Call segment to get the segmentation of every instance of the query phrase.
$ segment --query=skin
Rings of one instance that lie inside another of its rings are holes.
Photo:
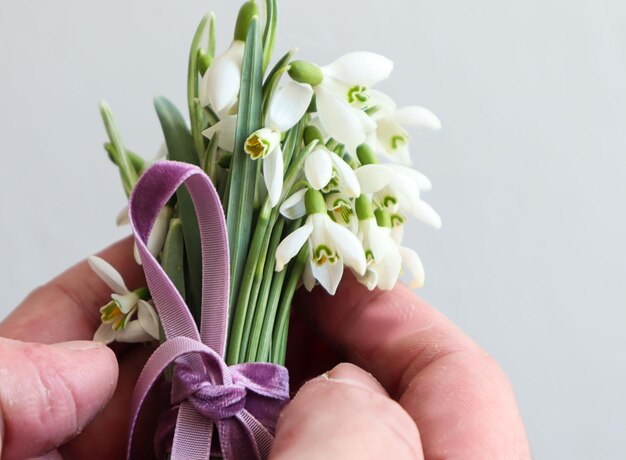
[[[400,284],[393,290],[368,292],[347,273],[335,298],[317,290],[296,296],[290,338],[288,362],[293,388],[300,388],[280,417],[271,459],[371,459],[383,458],[406,459],[530,459],[527,438],[510,383],[495,361],[442,315]],[[31,293],[0,326],[0,450],[2,459],[42,458],[93,459],[125,458],[129,402],[135,380],[152,349],[146,346],[100,346],[89,340],[100,322],[98,309],[109,299],[110,291],[83,262]],[[122,240],[98,254],[118,269],[131,289],[143,285],[141,270],[133,263],[131,239]],[[137,434],[146,458],[153,458],[150,440],[156,414],[154,406],[143,414],[144,431]]]

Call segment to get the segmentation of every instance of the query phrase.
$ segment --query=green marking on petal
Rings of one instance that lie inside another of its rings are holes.
[[[313,261],[316,265],[321,266],[327,263],[334,264],[338,261],[338,257],[336,253],[329,247],[325,245],[321,244],[315,248],[313,256]]]
[[[361,104],[367,102],[369,99],[369,95],[367,92],[367,87],[360,85],[356,85],[348,90],[347,97],[349,104],[356,104],[354,103]]]
[[[398,202],[396,197],[389,195],[388,195],[383,198],[382,203],[383,207],[391,207],[397,205],[397,201]]]
[[[396,150],[400,148],[402,146],[407,144],[409,140],[407,136],[398,134],[391,137],[391,146],[392,150]]]
[[[405,219],[403,216],[396,214],[394,214],[390,216],[392,226],[395,227],[403,225],[405,223]]]
[[[367,263],[370,264],[375,261],[375,258],[372,250],[371,249],[367,249],[366,251],[365,249],[365,254]]]

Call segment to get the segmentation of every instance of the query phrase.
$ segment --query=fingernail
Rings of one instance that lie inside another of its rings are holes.
[[[354,365],[346,363],[343,363],[338,365],[330,371],[323,375],[322,378],[332,381],[350,385],[358,387],[381,394],[387,395],[386,391],[380,383],[369,373]]]
[[[78,351],[86,351],[100,348],[104,346],[104,343],[100,342],[92,341],[70,341],[54,344],[53,346],[69,350]]]

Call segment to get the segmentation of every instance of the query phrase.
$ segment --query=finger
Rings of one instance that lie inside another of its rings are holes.
[[[106,404],[113,393],[117,382],[118,368],[114,354],[106,347],[99,343],[83,341],[69,342],[53,345],[30,344],[7,339],[0,339],[0,413],[3,429],[0,439],[3,460],[30,458],[51,452],[64,442],[78,434]]]
[[[276,460],[297,458],[305,460],[326,458],[339,459],[369,459],[390,458],[399,460],[423,458],[417,428],[409,416],[396,402],[389,398],[382,386],[370,375],[355,366],[348,364],[341,364],[328,373],[305,384],[279,417],[271,459]]]
[[[107,406],[89,425],[81,434],[59,449],[64,458],[99,460],[118,459],[125,458],[130,417],[130,405],[133,389],[140,373],[147,359],[153,350],[147,347],[138,347],[131,350],[122,357],[119,366],[120,371],[118,384],[114,394]],[[155,425],[158,420],[158,406],[153,399],[148,399],[143,407],[147,409],[142,411],[142,417],[138,424],[138,429],[146,431],[136,433],[136,437],[142,447],[140,451],[144,453],[146,458],[153,458],[152,440]],[[157,396],[156,391],[150,396]]]
[[[90,268],[85,260],[31,293],[0,325],[0,336],[16,339],[41,343],[54,343],[62,341],[81,339],[91,339],[100,322],[99,308],[110,300],[111,290]],[[106,260],[118,270],[131,290],[142,283],[142,270],[134,261],[132,254],[133,238],[126,238],[99,253],[99,256]]]
[[[419,428],[426,458],[529,458],[526,436],[510,383],[495,361],[490,357],[446,318],[400,284],[392,291],[368,291],[350,276],[345,276],[335,297],[329,296],[317,289],[314,295],[300,295],[294,304],[304,309],[322,333],[352,361],[368,370],[377,378],[411,415]]]

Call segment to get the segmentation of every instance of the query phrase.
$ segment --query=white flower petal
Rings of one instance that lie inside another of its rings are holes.
[[[358,114],[359,110],[352,107],[345,101],[330,92],[321,85],[315,88],[317,107],[320,120],[325,132],[339,142],[345,144],[349,151],[353,151],[359,145],[365,141],[366,137],[362,119]]]
[[[308,219],[306,224],[293,232],[284,239],[279,245],[276,250],[275,258],[276,260],[275,270],[280,272],[291,259],[296,256],[313,231],[313,225]]]
[[[89,256],[87,259],[89,265],[102,281],[106,283],[109,288],[117,294],[125,294],[129,292],[120,274],[108,262],[97,256]]]
[[[118,331],[116,331],[116,342],[135,343],[139,343],[151,341],[154,339],[148,332],[147,333],[141,325],[138,320],[133,320],[128,323],[125,328]]]
[[[376,264],[375,269],[377,273],[377,286],[383,290],[389,290],[393,288],[397,282],[401,270],[402,260],[398,248],[389,248],[389,249],[381,261]]]
[[[370,165],[365,165],[358,168],[355,172],[355,174],[359,182],[361,189],[361,193],[366,194],[374,193],[382,189],[388,185],[393,177],[393,173],[387,166],[372,164]]]
[[[278,144],[268,156],[263,159],[263,172],[265,184],[268,191],[270,202],[273,207],[277,205],[281,197],[283,185],[283,176],[284,170],[282,149],[279,142]]]
[[[378,281],[378,275],[376,271],[368,267],[364,276],[357,276],[358,281],[362,284],[367,287],[367,289],[371,291],[377,287]]]
[[[290,82],[276,91],[271,100],[268,111],[267,125],[274,130],[281,132],[285,132],[295,125],[302,117],[305,113],[311,102],[313,91],[310,85],[307,85],[296,82]]]
[[[361,187],[353,169],[341,158],[337,154],[331,153],[329,156],[336,170],[340,188],[347,196],[355,198],[361,194]]]
[[[411,180],[415,182],[419,190],[427,191],[432,189],[432,184],[429,178],[422,173],[409,167],[397,164],[388,164],[387,167],[398,173],[402,174],[411,178]]]
[[[331,155],[326,148],[322,146],[314,149],[306,158],[304,168],[305,175],[307,180],[314,189],[319,190],[326,186],[331,181],[333,170],[330,155]]]
[[[395,102],[391,97],[384,93],[378,90],[373,89],[369,90],[371,105],[377,106],[380,109],[375,113],[374,118],[378,117],[385,114],[392,114],[396,110],[397,106]]]
[[[327,218],[325,236],[326,240],[332,242],[332,246],[344,261],[345,264],[354,270],[358,275],[364,275],[366,268],[366,261],[364,249],[356,235],[346,228],[338,224]]]
[[[333,264],[327,263],[319,266],[315,263],[311,264],[312,268],[312,274],[326,290],[330,295],[334,295],[341,280],[343,273],[343,262],[340,260]]]
[[[397,225],[393,227],[392,226],[391,232],[390,234],[392,238],[398,245],[402,243],[404,236],[404,231],[405,225],[403,224],[401,225]]]
[[[116,225],[119,226],[129,224],[128,208],[127,204],[119,213],[116,218]]]
[[[162,250],[169,228],[169,224],[173,214],[173,208],[166,206],[161,209],[156,219],[155,223],[150,233],[147,246],[150,252],[156,257]]]
[[[211,139],[216,132],[219,133],[218,147],[229,152],[233,152],[234,148],[236,132],[237,117],[232,115],[225,117],[212,126],[204,130],[202,133],[207,138]]]
[[[136,294],[132,292],[127,293],[122,295],[118,294],[112,294],[111,297],[117,304],[119,308],[123,314],[130,314],[137,304],[140,299]]]
[[[313,274],[312,268],[313,262],[309,259],[306,263],[304,269],[302,277],[303,282],[305,289],[310,292],[315,286],[316,280]]]
[[[408,286],[413,289],[422,287],[424,285],[425,277],[424,267],[419,257],[415,251],[405,247],[399,247],[399,252],[402,258],[402,264],[412,275],[412,279],[409,281]]]
[[[144,300],[139,300],[138,305],[138,314],[137,319],[142,328],[155,339],[158,340],[159,338],[159,324],[160,324],[158,316],[155,310],[150,303]]]
[[[240,89],[241,73],[241,69],[244,51],[244,43],[240,41],[235,40],[227,51],[216,59],[203,77],[200,87],[200,102],[203,107],[209,105],[216,111],[221,111],[233,102],[237,97]]]
[[[323,73],[345,82],[353,84],[358,84],[367,86],[371,86],[389,77],[393,69],[393,62],[385,57],[375,53],[361,51],[359,52],[351,52],[339,58],[332,63],[322,68]]]
[[[441,122],[435,114],[425,107],[415,106],[406,106],[408,107],[397,108],[393,117],[395,121],[403,125],[429,128],[435,130],[439,130],[442,126]]]
[[[93,341],[100,342],[107,344],[112,343],[115,339],[116,335],[116,331],[112,327],[111,323],[102,323],[98,328],[95,333],[93,337]]]
[[[301,189],[296,192],[284,201],[280,207],[280,213],[288,219],[293,220],[300,218],[306,215],[306,210],[304,198],[307,190],[305,189]]]
[[[420,220],[437,229],[441,228],[442,224],[442,220],[436,211],[427,203],[422,200],[415,200],[408,209],[408,211]]]

